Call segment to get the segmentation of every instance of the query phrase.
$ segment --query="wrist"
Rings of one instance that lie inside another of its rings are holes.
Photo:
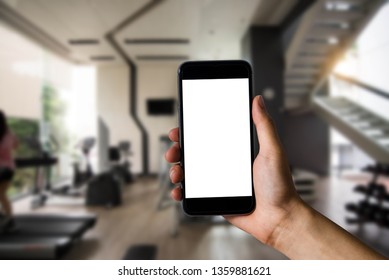
[[[314,218],[314,214],[311,208],[303,201],[299,197],[290,202],[290,203],[283,218],[275,228],[271,235],[266,243],[270,246],[281,252],[287,256],[290,256],[289,252],[293,250],[294,244],[297,240],[299,236],[303,236],[306,231],[308,226]]]
[[[300,201],[295,201],[291,207],[287,216],[276,226],[267,243],[268,244],[288,257],[292,259],[384,259],[384,257],[362,243],[356,238],[340,227],[322,215],[311,208],[300,199]]]

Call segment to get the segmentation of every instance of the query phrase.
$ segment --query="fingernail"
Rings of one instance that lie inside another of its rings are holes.
[[[170,175],[171,178],[175,173],[176,172],[174,168],[173,167],[170,171],[169,175]]]
[[[258,99],[258,103],[261,109],[265,111],[266,111],[266,108],[264,100],[262,96],[260,95]]]

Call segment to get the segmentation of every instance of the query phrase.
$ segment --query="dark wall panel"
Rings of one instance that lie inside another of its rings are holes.
[[[277,27],[251,27],[245,35],[242,41],[242,57],[250,62],[252,66],[254,74],[254,95],[262,95],[266,91],[271,93],[271,98],[264,96],[267,109],[275,123],[281,139],[283,134],[283,120],[282,109],[284,101],[284,87],[283,83],[284,71],[284,64],[282,30]]]
[[[242,58],[247,60],[252,64],[254,75],[254,95],[263,94],[265,90],[270,89],[273,93],[272,98],[264,98],[269,113],[277,126],[278,133],[285,148],[290,164],[297,168],[302,168],[323,175],[328,174],[329,166],[329,130],[327,125],[313,113],[309,113],[300,115],[292,115],[287,113],[283,110],[284,104],[284,73],[285,69],[284,58],[284,54],[291,38],[296,30],[296,22],[286,32],[278,27],[251,27],[242,40]]]
[[[293,167],[306,169],[321,175],[328,175],[329,171],[330,150],[329,145],[329,126],[313,113],[307,113],[302,115],[284,115],[284,145],[290,163]]]

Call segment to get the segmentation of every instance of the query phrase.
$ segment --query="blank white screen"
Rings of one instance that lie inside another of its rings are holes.
[[[182,80],[184,140],[185,168],[185,198],[252,196],[251,159],[250,136],[250,116],[249,79],[218,79],[196,80]]]

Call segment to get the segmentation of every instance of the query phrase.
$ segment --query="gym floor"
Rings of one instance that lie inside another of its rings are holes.
[[[128,247],[140,244],[152,244],[158,247],[157,259],[286,259],[286,257],[268,246],[262,244],[246,233],[224,222],[213,224],[201,222],[193,223],[176,223],[179,219],[175,210],[177,205],[173,203],[161,211],[157,208],[161,195],[157,179],[137,179],[136,183],[124,188],[123,195],[123,205],[112,209],[83,207],[82,201],[73,200],[70,204],[57,205],[50,203],[44,207],[34,210],[34,214],[42,213],[57,213],[64,214],[93,213],[98,216],[98,221],[95,227],[91,230],[65,255],[63,259],[122,259]],[[316,184],[317,198],[312,204],[312,206],[357,236],[383,254],[389,257],[389,239],[384,238],[388,236],[389,230],[381,229],[374,225],[365,226],[363,230],[358,230],[357,225],[347,225],[345,221],[346,213],[344,205],[348,202],[357,202],[361,197],[357,194],[353,193],[352,189],[359,181],[364,182],[367,178],[364,174],[356,176],[344,176],[340,178],[333,177],[320,179]],[[15,213],[31,213],[28,198],[15,203]]]

